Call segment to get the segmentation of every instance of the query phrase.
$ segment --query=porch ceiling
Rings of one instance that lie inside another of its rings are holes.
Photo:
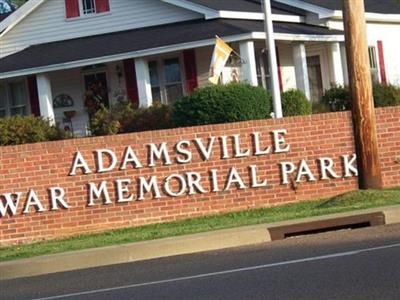
[[[205,20],[197,20],[119,32],[35,45],[27,48],[19,52],[0,59],[0,78],[6,78],[77,67],[98,63],[118,60],[174,51],[181,49],[194,48],[213,44],[215,35],[221,36],[228,41],[251,39],[253,33],[264,32],[263,22],[254,20],[223,19]],[[274,30],[278,40],[280,34],[287,36],[289,34],[296,36],[323,36],[328,38],[332,36],[343,35],[343,31],[329,30],[328,28],[297,23],[274,22]]]

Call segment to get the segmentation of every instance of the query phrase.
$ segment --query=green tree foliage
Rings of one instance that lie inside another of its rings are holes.
[[[26,3],[28,0],[12,0],[12,3],[19,7]]]

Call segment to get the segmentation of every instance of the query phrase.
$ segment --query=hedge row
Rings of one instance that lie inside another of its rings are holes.
[[[270,118],[272,109],[272,98],[269,92],[260,87],[255,87],[241,83],[234,83],[226,85],[209,86],[197,89],[189,96],[184,97],[176,102],[172,107],[158,103],[147,109],[134,109],[129,102],[121,102],[114,105],[109,108],[103,107],[92,116],[90,122],[90,128],[93,135],[109,135],[121,133],[198,125],[221,123]],[[54,126],[50,126],[47,120],[30,116],[15,116],[7,118],[0,119],[0,145],[11,145],[61,139],[69,137],[70,135]],[[325,92],[321,102],[316,104],[312,107],[311,103],[301,91],[292,90],[282,93],[283,116],[305,115],[311,114],[313,110],[319,112],[350,110],[351,100],[349,87],[336,87]],[[400,105],[400,88],[389,85],[374,85],[374,99],[376,107],[385,106]]]
[[[46,141],[50,141],[64,139],[71,137],[69,134],[56,126],[51,126],[48,120],[39,117],[29,116],[21,116],[17,115],[12,117],[0,118],[0,145],[2,146],[13,145]]]
[[[327,106],[330,111],[343,111],[351,109],[351,95],[349,87],[345,86],[339,86],[326,91],[322,99],[322,103]],[[396,106],[400,105],[400,87],[392,85],[374,84],[373,89],[373,95],[375,107],[379,107]]]

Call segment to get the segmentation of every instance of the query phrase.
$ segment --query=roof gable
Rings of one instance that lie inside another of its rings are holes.
[[[110,2],[111,10],[110,12],[87,16],[83,16],[72,19],[67,19],[65,15],[65,8],[63,0],[30,0],[27,4],[37,3],[37,8],[18,19],[11,29],[9,26],[0,36],[1,41],[0,48],[0,58],[19,51],[31,45],[50,42],[70,39],[85,36],[89,36],[131,29],[173,23],[194,19],[205,18],[201,14],[166,3],[160,0],[114,0]],[[14,14],[5,20],[13,17]]]

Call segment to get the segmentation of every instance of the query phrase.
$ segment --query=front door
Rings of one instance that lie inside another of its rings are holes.
[[[322,76],[321,67],[320,56],[316,55],[318,56],[313,56],[307,57],[308,74],[310,87],[311,101],[316,102],[320,101],[323,95],[323,89]]]
[[[87,107],[90,114],[95,112],[102,106],[109,107],[108,91],[107,82],[107,77],[105,72],[100,72],[98,73],[84,74],[85,96],[85,106]]]

